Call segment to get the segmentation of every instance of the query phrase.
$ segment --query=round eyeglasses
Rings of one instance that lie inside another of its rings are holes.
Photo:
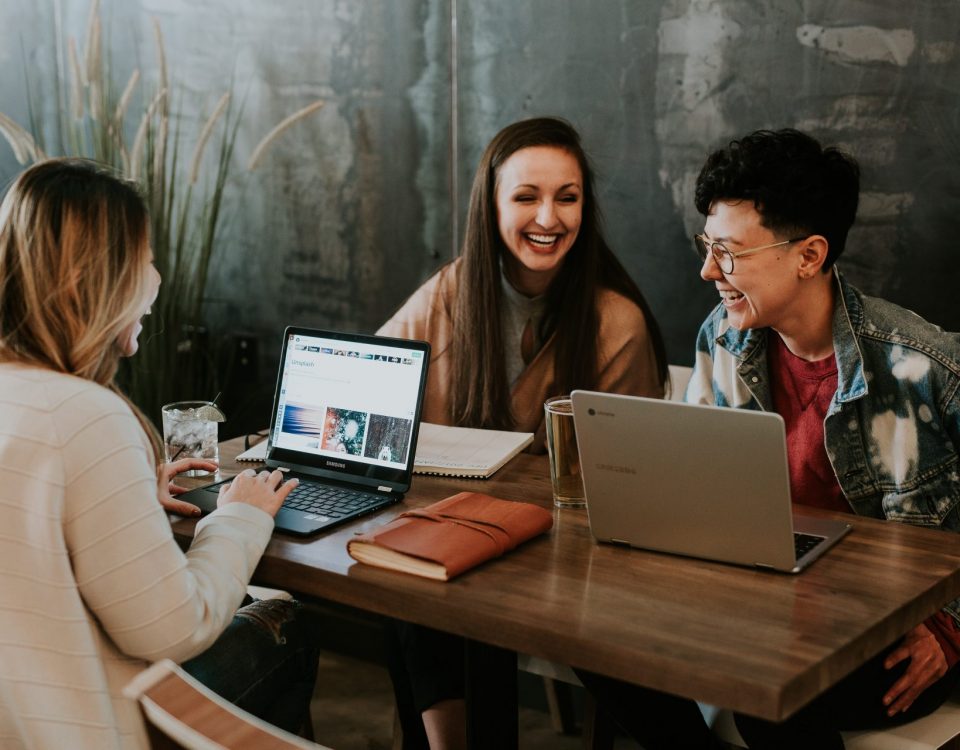
[[[805,237],[794,238],[763,246],[735,252],[731,251],[720,242],[714,241],[698,233],[694,238],[695,249],[701,261],[705,263],[708,253],[711,254],[721,272],[728,274],[734,271],[734,259],[764,250],[786,245],[803,240]]]

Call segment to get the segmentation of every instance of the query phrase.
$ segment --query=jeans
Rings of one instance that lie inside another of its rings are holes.
[[[222,697],[261,719],[293,733],[299,732],[307,719],[318,667],[317,626],[314,617],[297,602],[275,599],[253,600],[238,610],[229,626],[205,652],[181,664],[184,670]]]

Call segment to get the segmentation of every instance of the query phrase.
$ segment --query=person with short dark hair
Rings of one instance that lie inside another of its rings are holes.
[[[779,412],[785,422],[793,503],[958,532],[960,527],[960,335],[946,332],[896,304],[863,295],[835,268],[858,208],[859,167],[852,157],[795,130],[757,131],[711,154],[697,179],[696,206],[706,218],[704,231],[695,238],[703,279],[715,285],[721,302],[706,319],[698,335],[695,368],[684,399],[694,403]],[[951,602],[784,722],[774,723],[737,715],[736,724],[751,749],[843,748],[840,730],[874,728],[903,723],[925,715],[939,707],[957,683],[960,652],[960,601]],[[707,748],[717,746],[693,702],[586,673],[582,681],[625,728],[647,748]]]

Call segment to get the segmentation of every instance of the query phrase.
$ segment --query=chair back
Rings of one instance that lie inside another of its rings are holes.
[[[279,729],[236,707],[193,678],[170,660],[164,660],[154,664],[138,675],[124,690],[124,695],[138,703],[145,722],[152,750],[307,750],[325,750],[322,747]]]

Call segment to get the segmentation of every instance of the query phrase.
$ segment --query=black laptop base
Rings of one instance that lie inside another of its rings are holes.
[[[387,494],[375,492],[368,492],[326,481],[322,483],[298,476],[301,484],[291,492],[275,517],[275,527],[277,531],[300,536],[313,535],[377,511],[402,500],[402,493]],[[232,478],[199,487],[177,498],[196,505],[204,516],[216,510],[220,487],[230,482]]]

